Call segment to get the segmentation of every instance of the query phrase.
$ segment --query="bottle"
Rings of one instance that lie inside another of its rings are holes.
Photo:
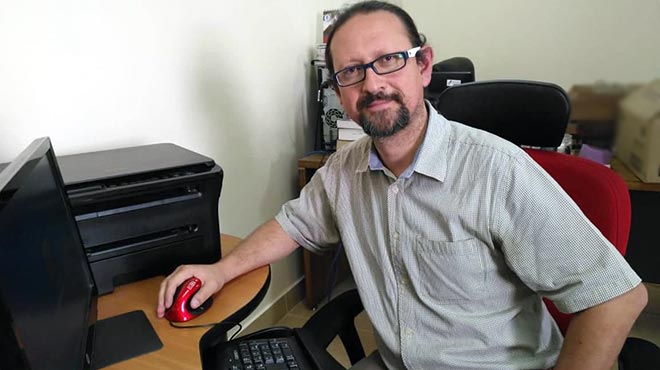
[[[572,139],[572,135],[567,133],[563,135],[563,138],[561,144],[557,148],[557,152],[563,153],[566,154],[571,154]]]

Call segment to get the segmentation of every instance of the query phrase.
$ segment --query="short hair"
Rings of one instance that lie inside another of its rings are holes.
[[[347,8],[340,13],[331,28],[327,41],[325,55],[326,64],[331,76],[335,73],[334,66],[332,58],[331,45],[334,36],[337,30],[345,23],[353,17],[359,14],[367,14],[379,11],[386,11],[395,15],[403,24],[407,31],[412,47],[422,46],[426,43],[426,39],[424,35],[419,33],[413,20],[407,12],[398,6],[382,1],[364,1],[355,4]],[[418,57],[421,57],[421,53],[418,53]]]

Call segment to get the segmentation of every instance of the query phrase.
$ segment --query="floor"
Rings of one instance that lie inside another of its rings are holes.
[[[643,338],[649,340],[660,346],[660,285],[647,284],[649,295],[649,303],[644,311],[640,316],[632,330],[629,336]],[[300,327],[313,315],[314,311],[306,307],[305,302],[300,302],[292,309],[279,321],[277,325],[292,327]],[[376,349],[376,345],[373,334],[373,329],[366,314],[364,312],[356,318],[356,326],[367,355]],[[348,368],[350,363],[340,341],[337,338],[328,348],[328,351],[341,363]]]

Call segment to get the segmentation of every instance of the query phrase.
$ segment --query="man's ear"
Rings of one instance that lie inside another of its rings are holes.
[[[337,97],[341,98],[341,95],[339,87],[332,81],[329,82],[329,83],[331,87],[337,96]]]
[[[426,87],[428,86],[431,80],[433,61],[434,55],[432,47],[425,45],[419,50],[418,55],[422,54],[419,58],[416,58],[417,63],[419,66],[423,81],[423,86]]]

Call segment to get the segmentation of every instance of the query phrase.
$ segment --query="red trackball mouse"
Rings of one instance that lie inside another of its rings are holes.
[[[191,277],[178,286],[175,292],[172,305],[165,311],[165,318],[170,321],[175,322],[183,322],[188,321],[198,316],[207,310],[212,305],[212,297],[210,297],[197,308],[193,309],[190,305],[190,302],[195,293],[202,287],[202,281],[195,277]]]

